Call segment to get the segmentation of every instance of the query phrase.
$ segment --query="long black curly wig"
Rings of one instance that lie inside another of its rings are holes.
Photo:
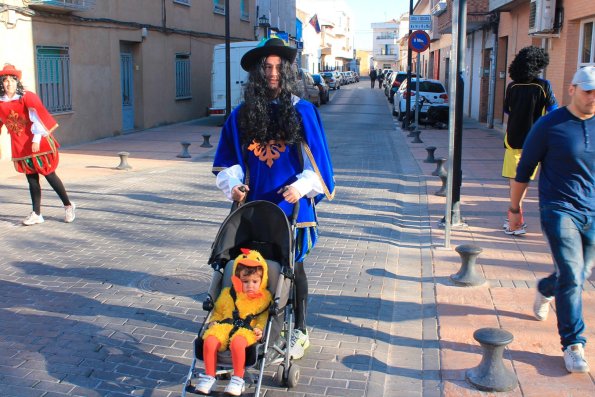
[[[280,93],[276,98],[278,104],[274,112],[271,102],[275,97],[275,92],[268,87],[264,70],[266,56],[249,71],[248,82],[244,90],[244,105],[240,108],[239,119],[240,128],[243,132],[241,141],[247,145],[253,141],[264,144],[271,140],[283,140],[290,145],[303,141],[301,119],[293,104],[292,94],[299,96],[300,91],[295,69],[290,62],[282,58],[279,79]]]
[[[516,82],[529,82],[537,78],[544,68],[548,66],[549,62],[549,55],[544,49],[534,46],[529,46],[521,49],[509,66],[508,71],[511,79]]]
[[[16,94],[21,95],[21,97],[24,93],[24,88],[20,80],[19,80],[17,76],[12,75],[11,77],[12,77],[17,80],[17,85]],[[0,78],[0,96],[2,96],[6,95],[3,84],[4,80],[9,76],[3,76],[1,77]]]

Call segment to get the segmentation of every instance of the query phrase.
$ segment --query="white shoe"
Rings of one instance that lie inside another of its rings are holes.
[[[244,379],[234,375],[235,376],[232,376],[229,382],[224,391],[224,393],[225,393],[232,396],[241,396],[245,389],[245,383]]]
[[[72,201],[70,206],[63,207],[65,208],[65,215],[64,219],[65,223],[72,223],[75,219],[76,216],[75,213],[76,206],[74,202],[73,203]]]
[[[199,374],[198,382],[195,389],[198,392],[204,395],[208,395],[211,393],[212,389],[216,382],[216,378],[205,374]]]
[[[547,297],[543,295],[537,289],[533,309],[534,315],[536,319],[540,321],[544,321],[547,319],[550,307],[550,303],[555,297]]]
[[[508,218],[505,218],[502,228],[504,229],[508,229],[509,227],[509,223]],[[526,228],[526,223],[523,223],[523,228]]]
[[[23,225],[29,226],[37,224],[40,224],[44,222],[44,218],[41,214],[37,215],[33,210],[30,215],[22,221]]]
[[[566,368],[568,372],[573,373],[580,373],[589,372],[589,366],[587,362],[584,357],[584,350],[583,345],[579,343],[579,344],[568,345],[564,351],[564,359]]]
[[[298,329],[294,329],[290,339],[290,345],[289,350],[290,358],[295,359],[299,359],[303,357],[305,353],[305,351],[310,345],[308,333],[306,331],[305,333]]]
[[[512,230],[508,227],[504,230],[505,234],[510,235],[522,235],[526,234],[526,224],[524,224],[518,229]]]

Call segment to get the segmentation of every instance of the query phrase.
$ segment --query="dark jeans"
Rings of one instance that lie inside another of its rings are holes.
[[[547,297],[555,296],[557,315],[557,326],[563,348],[576,343],[586,344],[586,339],[582,334],[585,328],[582,310],[582,292],[584,282],[590,275],[595,262],[595,216],[586,216],[555,206],[545,206],[540,209],[542,229],[549,243],[554,261],[556,272],[538,282],[538,289],[541,294]]]

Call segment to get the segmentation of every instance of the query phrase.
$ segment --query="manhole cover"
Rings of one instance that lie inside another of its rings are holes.
[[[207,293],[211,282],[211,275],[202,273],[185,273],[181,274],[150,275],[142,279],[137,283],[137,287],[142,290],[151,293],[163,293],[182,296],[195,296]]]

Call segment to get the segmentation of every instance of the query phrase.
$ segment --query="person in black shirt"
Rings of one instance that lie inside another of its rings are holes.
[[[507,129],[504,141],[505,151],[502,172],[502,176],[508,178],[512,182],[516,176],[516,170],[521,154],[525,139],[534,123],[545,113],[556,109],[558,105],[549,82],[538,77],[549,63],[549,56],[544,49],[532,46],[521,49],[509,66],[509,75],[512,81],[507,85],[504,106],[504,110],[508,115]],[[509,226],[508,216],[503,226],[506,234],[521,235],[526,233],[526,226],[523,221],[520,227],[514,229]],[[535,172],[531,178],[535,178]]]

